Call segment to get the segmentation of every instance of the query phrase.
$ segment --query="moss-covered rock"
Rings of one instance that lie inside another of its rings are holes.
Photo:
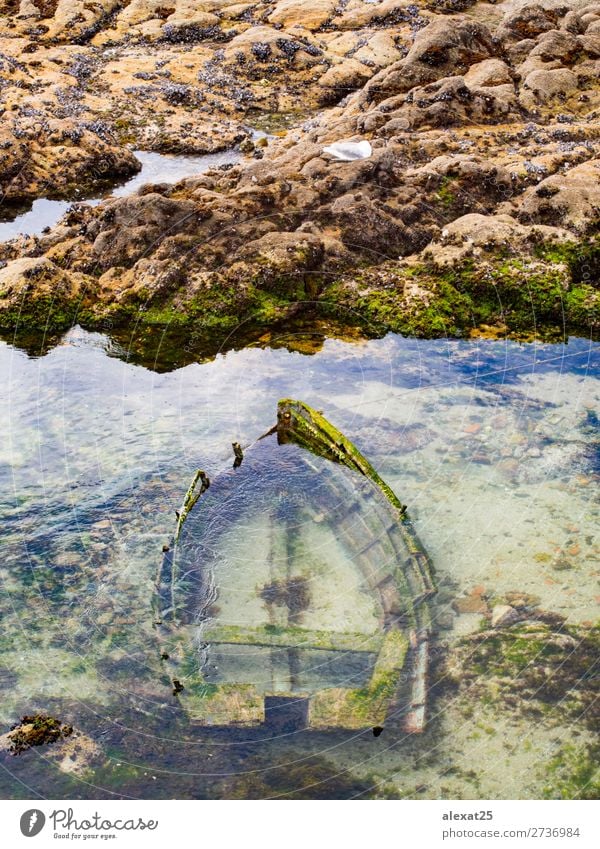
[[[32,747],[55,743],[70,736],[73,732],[73,727],[60,721],[54,717],[44,714],[24,715],[20,722],[9,732],[1,738],[0,751],[4,746],[12,755],[18,755]]]
[[[0,326],[7,328],[48,330],[54,331],[67,329],[76,322],[93,322],[89,308],[95,289],[93,281],[80,274],[66,272],[45,257],[25,257],[8,263],[0,271]]]
[[[472,304],[468,296],[460,293],[451,283],[422,266],[388,266],[384,268],[364,269],[351,276],[346,276],[326,287],[321,300],[328,305],[333,314],[342,306],[349,322],[354,321],[370,335],[388,331],[429,338],[447,335],[454,336],[462,334],[472,323]]]
[[[554,328],[589,332],[595,330],[600,322],[599,285],[590,283],[573,285],[578,254],[565,252],[551,258],[534,258],[530,256],[506,258],[501,255],[479,260],[468,258],[452,267],[438,266],[435,262],[393,263],[358,270],[352,275],[344,275],[326,288],[321,298],[334,309],[339,305],[352,312],[368,332],[368,327],[427,337],[462,335],[482,325],[500,326],[510,333],[543,333]]]
[[[522,621],[509,626],[480,632],[461,639],[451,655],[449,678],[457,683],[486,689],[499,705],[509,705],[530,714],[564,720],[565,714],[597,731],[600,726],[599,692],[600,684],[596,671],[600,647],[600,625],[593,627],[548,624],[544,619],[552,621],[553,617],[542,611],[531,611]]]
[[[583,746],[578,746],[574,744],[565,744],[560,751],[546,766],[546,776],[548,781],[543,791],[543,797],[547,799],[567,799],[596,800],[600,797],[600,745],[594,744]]]

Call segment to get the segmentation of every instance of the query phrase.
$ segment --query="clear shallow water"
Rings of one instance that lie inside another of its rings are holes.
[[[364,451],[406,504],[446,590],[439,608],[451,617],[445,640],[479,627],[478,613],[452,614],[449,599],[482,587],[494,596],[515,589],[536,594],[545,608],[563,613],[573,622],[596,621],[599,596],[598,476],[599,472],[600,346],[575,338],[567,346],[483,341],[416,341],[394,336],[355,345],[329,339],[314,357],[277,349],[247,348],[162,375],[114,358],[107,338],[74,329],[47,355],[35,360],[7,344],[0,345],[1,404],[0,486],[3,559],[0,565],[0,614],[3,625],[0,662],[1,722],[6,729],[23,714],[47,709],[83,728],[98,749],[92,762],[57,763],[51,747],[2,761],[1,796],[167,796],[306,795],[342,797],[373,794],[481,797],[527,797],[540,792],[540,751],[546,760],[569,738],[570,730],[545,729],[540,722],[506,729],[495,717],[497,735],[481,741],[467,722],[455,723],[451,705],[443,703],[423,738],[405,739],[392,723],[381,738],[353,733],[270,736],[265,732],[205,732],[189,727],[159,673],[151,609],[153,579],[192,471],[203,467],[212,478],[231,463],[230,442],[249,443],[273,424],[278,398],[297,397],[320,409]],[[516,736],[530,744],[505,748]]]
[[[143,185],[151,183],[175,183],[182,179],[203,173],[211,168],[226,164],[233,164],[239,161],[241,154],[236,150],[229,150],[217,153],[197,156],[191,155],[177,155],[135,150],[134,154],[143,166],[138,173],[120,185],[105,191],[96,197],[84,197],[68,200],[57,200],[42,198],[35,200],[29,210],[16,216],[12,220],[0,221],[0,242],[9,240],[21,234],[40,235],[45,228],[54,226],[66,212],[75,200],[81,200],[91,206],[95,206],[108,197],[123,197],[134,193]]]

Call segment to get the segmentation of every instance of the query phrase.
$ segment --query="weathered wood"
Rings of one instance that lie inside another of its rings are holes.
[[[219,475],[190,524],[190,514],[211,482],[198,470],[179,511],[174,546],[166,551],[157,579],[156,610],[164,667],[181,704],[192,721],[210,725],[256,725],[265,722],[265,698],[283,705],[305,700],[308,728],[382,728],[401,687],[402,672],[410,667],[409,698],[400,706],[405,730],[418,734],[425,727],[430,623],[428,600],[435,591],[432,565],[399,499],[352,444],[317,413],[318,427],[306,437],[287,439],[278,426],[262,437],[256,449],[233,446],[236,460],[244,459]],[[337,558],[340,550],[343,559],[335,568],[356,570],[348,590],[372,594],[374,605],[363,610],[378,631],[361,633],[352,624],[352,608],[340,606],[341,616],[347,616],[348,631],[320,630],[315,611],[327,612],[337,601],[330,574],[321,606],[310,601],[318,591],[318,578],[328,566],[324,551]],[[233,594],[241,593],[241,606],[229,596],[217,597],[221,579]],[[245,572],[243,553],[245,543],[253,562],[253,572]],[[265,440],[277,434],[279,444],[297,443],[281,451]],[[239,519],[249,539],[231,535]],[[334,472],[329,461],[348,467],[350,475]],[[361,686],[343,686],[344,681],[361,682]],[[316,412],[301,404],[304,416]],[[241,568],[238,586],[234,569]],[[310,542],[319,541],[313,555]],[[311,530],[305,539],[302,528]]]
[[[307,650],[374,653],[380,651],[384,638],[383,634],[372,634],[309,630],[298,627],[254,627],[227,625],[205,627],[202,631],[202,640],[208,643],[220,644],[292,647]]]
[[[209,479],[203,470],[197,470],[187,491],[184,498],[181,509],[177,513],[177,523],[174,538],[176,544],[178,541],[184,522],[202,494],[209,488],[210,484]]]
[[[411,641],[412,645],[412,662],[410,696],[410,701],[407,712],[403,720],[403,729],[408,733],[420,733],[424,731],[426,720],[427,686],[427,680],[429,653],[429,644],[430,634],[429,629],[422,629],[413,633]]]

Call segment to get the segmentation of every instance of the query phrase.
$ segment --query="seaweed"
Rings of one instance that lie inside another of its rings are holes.
[[[11,754],[18,755],[33,747],[55,743],[70,736],[73,732],[73,727],[49,715],[44,714],[24,715],[18,724],[13,727],[8,735],[9,741],[9,750]]]

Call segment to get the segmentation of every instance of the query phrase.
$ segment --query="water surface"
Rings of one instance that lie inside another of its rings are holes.
[[[436,567],[442,589],[438,609],[447,616],[441,641],[479,628],[481,616],[469,611],[456,616],[451,601],[482,587],[492,597],[514,589],[537,595],[541,605],[579,623],[597,620],[599,559],[597,482],[599,472],[600,346],[582,338],[555,345],[482,340],[417,341],[393,335],[360,344],[329,340],[311,357],[275,346],[237,350],[163,374],[118,359],[108,338],[74,328],[55,349],[36,359],[7,343],[0,344],[0,522],[2,527],[0,721],[5,728],[33,710],[49,710],[81,727],[100,750],[92,768],[55,761],[50,747],[2,761],[1,796],[99,797],[362,796],[521,798],[539,795],[548,760],[574,741],[573,730],[494,716],[482,732],[483,714],[458,722],[450,701],[432,702],[429,730],[420,738],[406,738],[391,720],[382,737],[354,732],[272,735],[265,731],[203,731],[187,723],[160,672],[151,609],[154,576],[193,470],[203,467],[212,479],[232,463],[231,442],[247,445],[274,423],[277,399],[295,396],[320,409],[362,449],[405,502]]]

